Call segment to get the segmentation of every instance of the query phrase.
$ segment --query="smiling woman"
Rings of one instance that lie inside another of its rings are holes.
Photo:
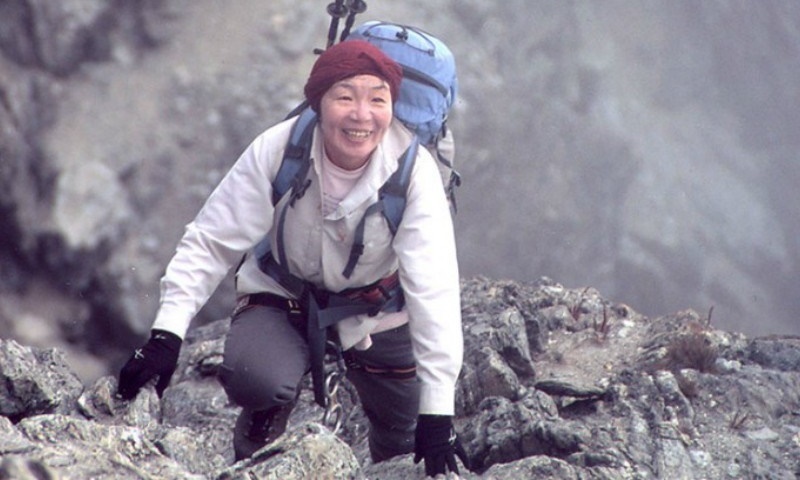
[[[393,118],[393,104],[397,99],[403,74],[400,66],[379,48],[361,39],[332,45],[317,58],[304,89],[310,109],[265,131],[250,144],[189,225],[162,280],[161,307],[153,324],[151,339],[131,356],[119,375],[119,394],[130,399],[153,377],[159,377],[155,390],[164,392],[175,369],[182,340],[194,315],[233,266],[239,264],[236,277],[238,304],[232,315],[219,377],[231,401],[242,409],[233,431],[235,458],[244,459],[283,434],[306,372],[311,371],[315,399],[323,408],[330,405],[323,363],[326,348],[331,346],[348,361],[347,377],[356,389],[370,423],[369,448],[374,462],[413,452],[417,461],[424,460],[427,475],[457,471],[455,456],[466,458],[454,433],[455,387],[462,363],[463,344],[460,308],[460,289],[452,217],[436,161],[406,126]],[[406,194],[402,219],[393,222],[384,210],[387,185]],[[287,154],[300,163],[287,191],[274,186]],[[309,113],[319,118],[310,128],[297,128]],[[311,141],[302,145],[294,142],[298,130]],[[402,189],[388,180],[403,177]]]

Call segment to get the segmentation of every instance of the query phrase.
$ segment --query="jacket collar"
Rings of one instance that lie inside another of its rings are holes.
[[[353,189],[340,204],[336,211],[330,215],[337,220],[358,210],[365,202],[371,201],[381,187],[397,169],[399,157],[406,151],[412,140],[412,133],[395,118],[385,134],[384,138],[373,153],[363,175]],[[318,125],[314,133],[312,146],[313,166],[318,178],[321,171],[321,160],[323,153],[322,135]]]

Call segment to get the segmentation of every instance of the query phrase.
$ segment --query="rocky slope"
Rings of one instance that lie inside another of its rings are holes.
[[[800,97],[800,4],[793,0],[772,0],[758,3],[717,1],[624,2],[558,2],[450,0],[371,2],[363,19],[381,18],[421,25],[445,38],[458,56],[461,90],[451,123],[459,139],[459,164],[464,178],[457,224],[463,274],[522,279],[548,275],[570,285],[592,285],[652,316],[691,307],[703,312],[713,306],[719,326],[749,334],[798,333],[796,284],[800,246],[796,112]],[[281,118],[298,100],[314,49],[324,42],[327,20],[323,2],[175,0],[115,1],[91,0],[5,0],[0,7],[0,332],[27,345],[58,346],[85,381],[93,381],[113,366],[144,336],[158,303],[158,280],[182,231],[213,186],[252,137]],[[226,282],[199,317],[198,324],[224,317],[230,309],[230,282]]]
[[[531,284],[475,278],[462,282],[466,345],[465,365],[457,393],[457,427],[476,471],[461,473],[468,479],[558,478],[563,479],[795,479],[800,473],[800,339],[784,337],[751,338],[714,329],[713,315],[684,311],[650,320],[626,305],[608,300],[593,289],[568,289],[546,278]],[[365,420],[346,382],[340,389],[339,400],[347,414],[338,436],[320,423],[322,412],[313,402],[310,388],[305,388],[286,435],[248,461],[233,464],[230,440],[236,412],[215,379],[227,319],[194,330],[183,347],[178,372],[160,401],[150,387],[129,403],[114,398],[115,379],[107,376],[84,388],[59,351],[31,348],[10,340],[0,341],[0,478],[27,479],[300,479],[423,478],[421,466],[413,464],[411,454],[379,465],[368,462],[365,444]]]

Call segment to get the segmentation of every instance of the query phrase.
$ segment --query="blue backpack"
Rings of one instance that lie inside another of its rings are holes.
[[[357,28],[344,40],[359,39],[373,43],[402,67],[404,75],[394,107],[394,116],[415,134],[415,139],[398,160],[398,168],[379,190],[379,200],[368,208],[357,227],[348,263],[342,273],[347,279],[351,276],[364,249],[364,229],[366,216],[379,212],[384,215],[392,235],[396,233],[402,219],[406,203],[406,194],[419,144],[425,146],[440,163],[440,170],[444,170],[444,186],[455,212],[454,189],[461,184],[459,174],[453,169],[452,158],[448,159],[439,147],[445,137],[452,142],[446,127],[447,116],[458,92],[454,57],[446,45],[431,35],[413,27],[383,22],[371,21]],[[306,105],[301,105],[289,115],[299,117],[292,129],[282,162],[273,184],[273,205],[287,194],[291,195],[289,206],[302,196],[310,183],[306,178],[310,164],[311,143],[318,116]],[[288,265],[283,246],[282,230],[286,207],[276,217],[278,232],[277,254],[280,265]],[[267,238],[255,248],[260,266],[272,255]]]
[[[445,44],[435,37],[423,31],[413,27],[383,22],[371,21],[365,23],[349,34],[347,40],[358,39],[367,41],[375,45],[402,67],[404,74],[394,112],[395,116],[417,135],[422,145],[429,146],[434,145],[445,132],[447,115],[457,95],[457,81],[455,64],[453,54]]]
[[[456,99],[458,88],[455,60],[451,50],[438,38],[418,28],[386,22],[370,21],[360,26],[347,36],[347,40],[358,39],[367,41],[377,46],[403,68],[403,75],[399,96],[394,106],[394,115],[408,128],[417,135],[419,142],[429,150],[438,161],[448,197],[454,212],[456,211],[455,190],[461,183],[460,175],[454,168],[452,151],[445,153],[452,145],[452,134],[448,132],[446,123],[450,110]]]

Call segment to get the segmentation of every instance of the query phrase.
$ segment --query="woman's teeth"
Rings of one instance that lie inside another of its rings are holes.
[[[358,139],[362,139],[367,137],[370,135],[370,131],[360,130],[345,130],[345,134],[350,137]]]

